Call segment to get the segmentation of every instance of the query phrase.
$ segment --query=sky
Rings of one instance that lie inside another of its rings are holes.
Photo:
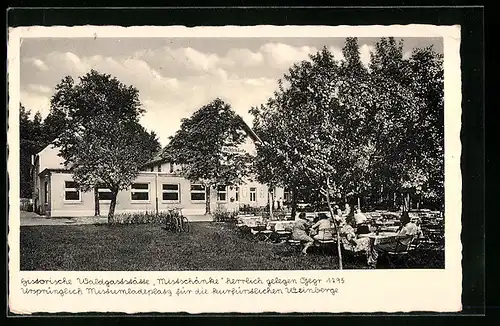
[[[141,103],[146,112],[140,122],[146,128],[157,133],[162,147],[168,143],[168,138],[176,132],[182,118],[186,118],[202,106],[218,97],[226,101],[251,127],[252,117],[248,112],[252,107],[265,103],[277,88],[277,82],[293,63],[307,59],[308,55],[316,52],[325,46],[331,50],[336,59],[342,59],[342,49],[345,38],[186,38],[29,38],[22,40],[20,55],[20,89],[21,103],[33,113],[39,111],[44,118],[49,113],[50,99],[56,86],[64,76],[71,75],[75,80],[92,69],[117,77],[123,84],[136,86]],[[404,56],[409,56],[414,48],[432,45],[437,52],[443,53],[442,38],[404,38]],[[378,38],[358,38],[362,61],[367,64]]]

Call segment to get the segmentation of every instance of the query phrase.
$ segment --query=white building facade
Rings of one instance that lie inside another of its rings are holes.
[[[182,208],[184,215],[203,215],[206,209],[207,193],[201,184],[192,182],[181,176],[181,166],[158,159],[146,164],[130,188],[118,193],[115,213],[150,212],[162,212],[174,208]],[[78,185],[73,181],[72,173],[64,167],[64,160],[58,156],[59,149],[50,145],[35,155],[33,164],[34,192],[33,200],[35,211],[42,215],[58,217],[94,216],[96,203],[94,192],[83,192],[78,189]],[[270,197],[270,189],[265,185],[259,183],[249,178],[243,184],[236,186],[219,185],[214,189],[210,189],[210,201],[212,213],[218,206],[230,211],[239,210],[242,206],[260,207],[268,205]],[[246,141],[237,149],[255,155],[255,143],[259,138],[245,125]],[[110,193],[108,189],[99,189],[99,207],[100,215],[107,215],[110,204]],[[275,206],[281,206],[284,197],[283,190],[279,188],[274,190]]]

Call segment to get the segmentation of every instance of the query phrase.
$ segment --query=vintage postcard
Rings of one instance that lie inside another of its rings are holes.
[[[9,129],[8,134],[9,216],[9,310],[14,314],[99,312],[284,313],[456,312],[462,310],[460,125],[461,120],[460,26],[405,25],[385,26],[119,27],[115,26],[21,27],[8,30]]]

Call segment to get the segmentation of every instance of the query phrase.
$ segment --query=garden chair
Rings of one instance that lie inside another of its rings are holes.
[[[263,230],[258,231],[259,239],[264,242],[268,242],[272,241],[272,238],[273,232],[269,227]]]
[[[364,250],[354,251],[347,247],[344,241],[340,241],[342,246],[341,248],[343,257],[347,258],[346,259],[354,261],[355,260],[363,260],[364,264],[366,265],[367,258],[366,257],[366,251]]]
[[[274,232],[276,235],[276,239],[278,242],[282,242],[287,240],[290,239],[292,233],[291,229],[287,229],[287,227],[280,223],[278,224],[276,224],[274,228]]]
[[[335,228],[330,228],[332,229],[329,229],[332,235],[333,235],[333,239],[316,239],[317,244],[322,245],[327,245],[334,244],[337,242],[336,237],[336,232]]]
[[[424,227],[422,231],[423,231],[424,235],[424,240],[422,240],[422,244],[426,249],[431,250],[435,250],[437,251],[444,250],[444,230],[433,228],[426,228]]]
[[[291,246],[296,250],[298,251],[302,249],[301,241],[300,240],[296,240],[292,238],[291,238],[287,240],[287,243]]]
[[[333,238],[332,239],[328,238],[324,239],[316,239],[315,237],[314,245],[316,248],[317,246],[319,250],[324,253],[328,251],[326,250],[333,247],[337,244],[336,233],[335,228],[331,228],[330,231],[333,236]]]
[[[394,268],[401,262],[405,264],[405,267],[408,267],[408,257],[411,252],[415,250],[418,245],[419,237],[418,235],[409,235],[405,236],[399,236],[392,239],[387,243],[383,246],[380,247],[381,252],[387,259],[391,268]]]

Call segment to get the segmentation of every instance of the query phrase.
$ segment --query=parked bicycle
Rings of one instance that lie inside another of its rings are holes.
[[[173,208],[175,209],[171,209],[167,212],[165,229],[174,232],[189,232],[190,230],[189,220],[182,214],[182,209],[180,208]]]

